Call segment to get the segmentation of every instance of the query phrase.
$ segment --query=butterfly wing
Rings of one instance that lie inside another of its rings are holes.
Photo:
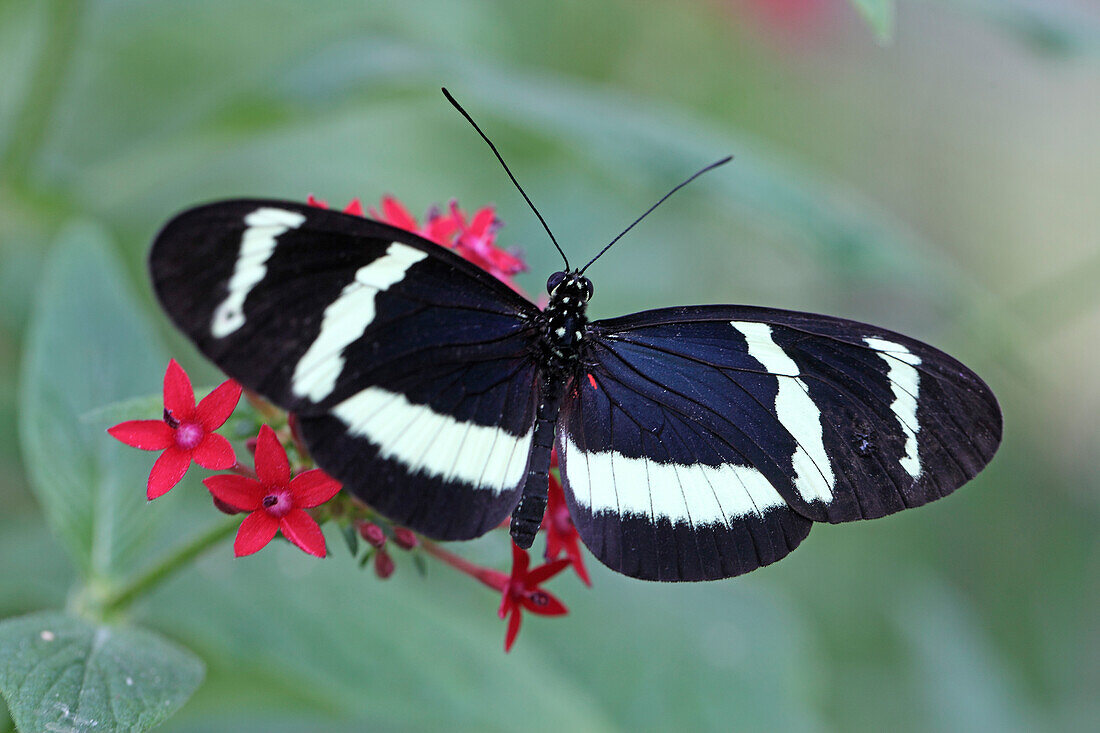
[[[975,374],[949,356],[921,342],[873,326],[825,316],[754,307],[708,306],[651,311],[591,324],[584,360],[592,379],[580,379],[564,405],[558,440],[567,500],[582,538],[601,561],[626,574],[648,579],[691,580],[730,577],[780,559],[809,532],[810,521],[835,522],[878,517],[943,497],[977,474],[991,458],[1001,439],[1001,415],[991,391]]]
[[[164,226],[153,246],[149,264],[157,297],[176,324],[228,375],[298,416],[304,438],[315,461],[359,497],[394,520],[438,539],[462,539],[477,536],[500,523],[515,505],[526,467],[534,419],[536,374],[533,352],[535,307],[493,277],[444,248],[405,231],[359,217],[288,202],[237,199],[186,211]]]

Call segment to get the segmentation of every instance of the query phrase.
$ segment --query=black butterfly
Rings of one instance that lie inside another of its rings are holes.
[[[583,269],[556,272],[548,280],[549,305],[543,311],[457,254],[407,231],[359,217],[285,201],[231,200],[190,209],[170,221],[155,239],[149,264],[157,296],[172,319],[226,373],[295,414],[314,460],[362,500],[400,524],[442,541],[474,538],[497,526],[511,513],[513,538],[529,548],[544,513],[552,447],[557,448],[568,507],[582,539],[600,561],[623,574],[650,580],[691,581],[735,576],[779,560],[799,544],[813,524],[879,517],[944,497],[977,474],[990,461],[1001,439],[1001,416],[995,397],[979,377],[948,355],[913,339],[870,325],[821,315],[747,306],[678,307],[588,323],[584,312],[594,290]]]

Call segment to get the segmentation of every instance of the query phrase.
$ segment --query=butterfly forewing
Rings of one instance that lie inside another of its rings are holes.
[[[296,414],[313,458],[351,491],[395,520],[434,537],[449,539],[474,537],[501,522],[517,502],[529,452],[536,390],[534,307],[493,277],[450,252],[411,233],[362,218],[288,202],[230,201],[193,209],[172,220],[158,236],[149,261],[156,293],[173,320],[230,376]]]
[[[558,436],[568,500],[583,539],[604,563],[636,577],[682,580],[731,576],[780,559],[807,534],[810,520],[836,522],[880,516],[945,496],[974,475],[989,461],[1000,439],[1000,413],[992,394],[977,376],[947,355],[919,342],[872,326],[824,316],[750,307],[711,306],[650,311],[590,325],[584,359],[589,376],[577,379],[564,407]]]

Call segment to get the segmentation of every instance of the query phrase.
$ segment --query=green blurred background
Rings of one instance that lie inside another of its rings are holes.
[[[512,654],[504,656],[494,594],[434,564],[425,580],[406,561],[388,583],[357,570],[334,535],[330,559],[318,563],[283,545],[236,563],[225,545],[141,603],[135,618],[196,651],[208,665],[207,681],[165,730],[661,730],[677,726],[715,730],[1094,730],[1100,717],[1100,546],[1097,542],[1100,384],[1095,363],[1100,322],[1100,11],[1092,0],[951,0],[899,3],[889,44],[889,17],[875,31],[845,0],[640,0],[317,2],[0,1],[0,617],[64,605],[77,576],[67,552],[48,528],[33,488],[50,479],[50,443],[20,447],[20,385],[40,378],[43,352],[59,365],[84,407],[155,391],[168,354],[176,356],[203,386],[219,378],[155,311],[143,272],[144,253],[157,226],[178,209],[202,200],[244,195],[374,201],[394,193],[418,212],[456,196],[466,208],[495,202],[505,223],[500,243],[523,247],[532,268],[520,283],[535,294],[557,262],[553,249],[482,143],[437,91],[445,83],[491,134],[575,261],[587,257],[677,181],[722,154],[737,160],[679,194],[593,268],[595,318],[680,303],[735,302],[817,311],[869,321],[927,340],[959,357],[992,384],[1005,413],[1005,442],[991,467],[958,493],[929,507],[869,523],[818,527],[789,559],[740,579],[691,587],[645,584],[607,573],[591,559],[593,589],[566,575],[549,585],[571,608],[564,620],[528,619]],[[137,456],[134,485],[116,487],[143,534],[123,564],[138,568],[161,548],[212,519],[196,476],[158,505],[144,507],[140,479],[150,456]],[[139,306],[134,318],[69,350],[64,341],[23,359],[36,308],[61,299],[78,312],[98,287]],[[38,291],[58,247],[85,255],[76,286]],[[101,360],[142,366],[114,395],[95,386]],[[506,568],[505,541],[495,537],[457,548],[472,559]],[[131,460],[104,436],[100,462]]]

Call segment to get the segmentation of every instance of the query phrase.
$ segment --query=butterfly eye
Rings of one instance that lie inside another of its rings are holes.
[[[585,301],[590,300],[593,294],[593,286],[590,280],[586,278],[582,278],[581,283],[583,291],[583,296]]]
[[[547,279],[547,290],[548,294],[552,294],[555,289],[561,284],[565,277],[565,272],[555,272]]]

